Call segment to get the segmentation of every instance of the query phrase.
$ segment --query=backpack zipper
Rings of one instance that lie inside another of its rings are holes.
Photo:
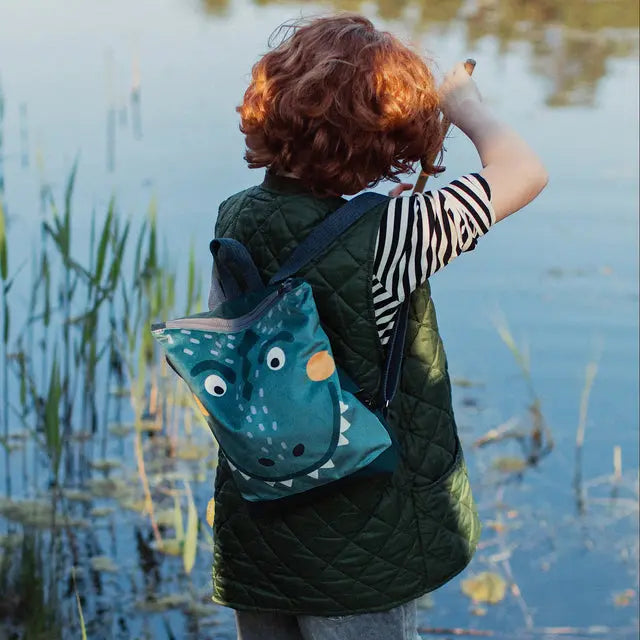
[[[157,332],[166,329],[191,329],[196,330],[233,333],[242,331],[248,328],[274,305],[280,297],[292,290],[293,284],[291,279],[287,279],[279,285],[278,290],[270,294],[248,313],[238,317],[229,319],[209,317],[195,318],[182,318],[152,325],[152,332]]]

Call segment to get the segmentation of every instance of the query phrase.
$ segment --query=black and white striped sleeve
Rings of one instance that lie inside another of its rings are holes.
[[[389,204],[387,213],[382,219],[378,235],[375,253],[373,287],[374,304],[378,331],[383,344],[387,342],[392,329],[396,310],[406,297],[428,278],[459,255],[474,248],[479,237],[485,234],[495,221],[489,185],[480,174],[470,174],[452,182],[442,189],[412,196],[392,199]]]

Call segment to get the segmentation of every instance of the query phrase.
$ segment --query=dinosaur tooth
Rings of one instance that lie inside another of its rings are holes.
[[[267,481],[265,481],[266,484],[272,487],[275,485],[275,482]]]
[[[351,425],[352,424],[343,417],[341,417],[340,424],[340,429],[341,433],[343,433],[348,430]]]
[[[316,479],[319,477],[318,470],[315,470],[308,474],[309,477]]]
[[[288,480],[280,481],[280,483],[288,487],[291,487],[293,482],[294,481],[290,479]]]
[[[335,466],[332,460],[330,458],[330,460],[319,468],[323,469],[327,469],[334,468]]]
[[[341,401],[339,402],[340,408],[340,412],[343,413],[348,409],[348,405]]]
[[[347,438],[341,433],[338,441],[338,445],[336,446],[343,446],[349,444],[349,442]]]
[[[250,476],[240,471],[240,475],[246,480],[249,480],[250,478]]]
[[[228,460],[227,459],[228,464],[232,471],[235,471],[236,469],[235,465]]]

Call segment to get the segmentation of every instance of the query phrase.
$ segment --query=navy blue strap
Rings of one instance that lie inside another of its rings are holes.
[[[321,223],[314,228],[303,242],[299,244],[275,275],[271,279],[269,284],[274,284],[294,275],[301,269],[327,250],[341,235],[345,231],[371,209],[376,205],[388,200],[387,196],[371,192],[366,192],[352,199],[330,215]]]
[[[258,290],[265,287],[260,274],[247,249],[242,243],[230,238],[218,238],[211,241],[210,248],[213,258],[215,267],[225,298],[231,299],[248,292]]]
[[[324,221],[314,228],[303,242],[297,247],[275,275],[270,280],[269,284],[277,283],[293,275],[325,251],[353,224],[375,206],[387,200],[386,196],[371,192],[366,192],[354,198],[327,217]],[[210,245],[218,277],[226,298],[234,298],[244,293],[262,288],[264,285],[257,269],[249,253],[243,244],[230,238],[213,239]],[[400,377],[408,318],[409,303],[407,299],[399,309],[395,321],[394,330],[388,345],[388,351],[378,398],[378,406],[385,410],[395,395]]]

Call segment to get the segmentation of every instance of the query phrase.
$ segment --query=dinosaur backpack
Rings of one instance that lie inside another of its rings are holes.
[[[351,225],[386,197],[367,192],[349,201],[314,228],[265,286],[246,247],[230,238],[213,239],[210,246],[214,261],[214,280],[222,291],[221,301],[211,311],[154,325],[151,331],[166,353],[168,363],[189,387],[231,469],[241,495],[249,501],[274,500],[302,493],[352,475],[394,470],[396,458],[394,439],[383,416],[397,386],[406,329],[407,304],[400,309],[389,348],[377,408],[370,408],[358,399],[359,387],[337,365],[317,311],[310,285],[294,274],[321,255]]]

